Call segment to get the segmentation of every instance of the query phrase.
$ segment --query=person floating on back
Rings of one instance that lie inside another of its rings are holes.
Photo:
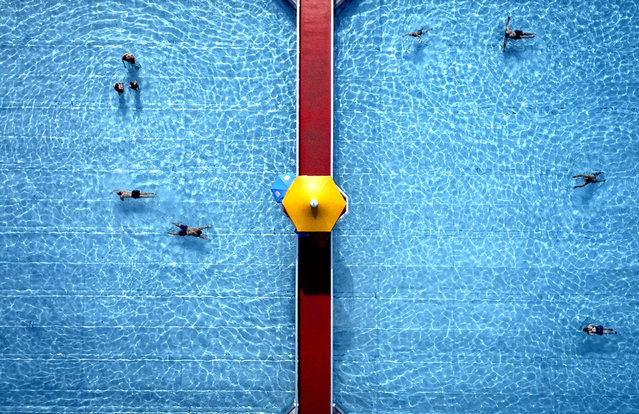
[[[197,228],[193,228],[174,222],[171,223],[180,228],[180,232],[168,232],[172,235],[185,236],[192,236],[200,238],[205,240],[210,241],[210,239],[202,235],[202,229],[206,229],[211,227],[211,225],[206,226]]]
[[[509,28],[510,15],[508,18],[506,24],[504,39],[503,44],[503,51],[506,52],[506,43],[509,38],[513,39],[534,38],[536,34],[534,33],[526,33],[519,30],[512,31]]]
[[[114,89],[120,96],[123,92],[124,94],[124,83],[122,82],[115,82],[113,86]]]
[[[573,190],[574,189],[586,186],[587,184],[604,182],[607,180],[599,180],[598,181],[597,176],[604,173],[602,172],[595,172],[597,173],[585,175],[583,174],[572,176],[572,178],[584,177],[585,181],[582,185],[573,186]]]
[[[610,328],[605,327],[601,325],[595,326],[594,324],[590,324],[585,328],[582,330],[591,336],[597,334],[595,335],[613,334],[617,334],[617,332]]]
[[[125,190],[114,190],[109,193],[111,194],[117,191],[117,195],[121,197],[119,198],[123,201],[126,198],[131,198],[135,199],[142,198],[152,198],[156,197],[156,193],[154,192],[142,192],[138,190],[129,191]]]
[[[433,29],[431,28],[429,28],[424,31],[424,28],[422,28],[414,32],[405,34],[402,37],[410,36],[419,38],[418,44],[421,44],[422,40],[422,38],[421,36],[426,34],[427,33]]]

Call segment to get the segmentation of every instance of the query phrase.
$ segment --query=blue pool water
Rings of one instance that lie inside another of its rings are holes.
[[[295,238],[285,218],[271,200],[269,187],[276,173],[295,170],[295,16],[278,1],[141,1],[59,2],[39,1],[8,1],[0,3],[0,75],[0,242],[0,412],[282,412],[295,398],[294,282]],[[204,232],[212,242],[168,235],[173,221],[212,228]],[[121,201],[108,191],[119,188],[158,191],[158,199]],[[128,90],[120,101],[112,87],[113,82],[139,80],[140,95]],[[127,73],[119,58],[124,52],[134,53],[142,67],[138,73]]]
[[[638,5],[633,2],[437,2],[410,0],[350,0],[335,20],[335,177],[351,199],[351,212],[336,228],[334,238],[335,275],[335,401],[349,413],[639,412],[638,343],[639,254],[636,197],[639,154],[637,78]],[[0,412],[282,412],[295,398],[294,262],[296,238],[267,191],[276,173],[295,170],[295,17],[280,1],[52,2],[41,0],[0,4],[0,183],[0,313]],[[196,226],[210,224],[210,242],[169,236],[173,220]],[[509,42],[507,53],[500,52],[503,24],[510,13],[512,28],[538,32],[535,39]],[[119,187],[159,192],[158,199],[120,201],[108,192]],[[608,182],[575,190],[572,175],[603,170]],[[592,321],[619,329],[618,337],[589,337],[579,330]],[[120,101],[110,85],[135,78],[141,85],[139,96],[128,90]],[[143,68],[137,73],[127,73],[119,59],[124,52],[134,52]],[[401,35],[423,26],[432,27],[421,45]]]
[[[551,2],[531,1],[477,2],[473,1],[359,0],[350,2],[335,23],[335,177],[352,201],[349,216],[335,229],[335,399],[347,413],[410,413],[639,412],[639,325],[639,227],[637,202],[639,153],[639,65],[639,3],[630,1]],[[501,50],[505,20],[511,14],[511,28],[538,33],[536,39],[509,41],[505,54]],[[604,170],[607,182],[573,190],[578,181],[570,176]],[[590,322],[618,328],[619,336],[589,337],[580,330]],[[419,46],[414,38],[400,37],[423,26],[432,28]]]

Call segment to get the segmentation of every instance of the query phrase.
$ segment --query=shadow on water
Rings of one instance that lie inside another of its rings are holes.
[[[176,239],[175,244],[178,246],[185,250],[188,250],[194,252],[205,253],[209,251],[208,246],[211,243],[205,240],[190,236],[182,236],[168,235],[168,237],[172,237]],[[173,229],[169,231],[174,231]]]
[[[119,202],[114,207],[117,212],[124,214],[137,214],[148,213],[151,208],[145,201],[148,200],[123,200],[125,201],[116,200]]]
[[[520,69],[525,59],[525,54],[521,48],[513,47],[508,47],[507,45],[506,51],[502,52],[504,64],[508,71],[515,72]],[[511,72],[508,73],[512,75]]]
[[[141,91],[145,86],[143,81],[139,75],[139,71],[135,69],[127,69],[127,75],[125,79],[125,84],[128,91],[133,97],[135,110],[136,109],[141,111],[143,106],[141,98]],[[129,87],[130,83],[136,81],[138,85],[138,89],[134,90]]]
[[[576,207],[589,207],[589,205],[594,196],[601,191],[601,188],[604,183],[593,183],[581,188],[570,188],[574,193],[572,198]],[[578,183],[573,185],[580,185],[581,182]]]
[[[589,336],[585,333],[580,333],[583,337],[577,347],[577,354],[581,355],[598,354],[615,354],[618,350],[617,335]]]
[[[287,0],[281,0],[272,2],[281,12],[281,15],[286,17],[289,22],[294,26],[296,25],[296,19],[297,19],[296,15],[297,13],[295,9],[289,4]]]
[[[340,300],[340,298],[347,298],[353,296],[354,289],[353,277],[351,268],[339,262],[335,262],[333,272],[333,293],[335,299],[333,303],[334,309],[334,314],[340,314],[339,321],[336,325],[336,329],[338,338],[334,345],[335,348],[334,353],[339,356],[346,355],[352,347],[352,340],[354,333],[353,328],[354,324],[349,316],[349,311],[345,305],[348,301]],[[338,249],[339,242],[335,242],[334,249]]]
[[[140,88],[136,89],[138,90],[133,91],[134,97],[134,105],[137,110],[140,111],[142,110],[143,104],[142,106],[141,93]]]
[[[137,77],[138,73],[142,66],[138,63],[132,64],[128,62],[124,61],[122,62],[127,72],[127,76],[130,76]]]
[[[407,59],[413,63],[417,65],[425,64],[426,60],[426,56],[427,56],[425,52],[426,48],[426,41],[422,41],[421,44],[416,42],[412,47],[408,49],[409,51],[407,55]]]
[[[128,111],[128,107],[126,104],[125,95],[123,92],[122,94],[118,94],[117,101],[118,99],[118,115],[125,118]]]

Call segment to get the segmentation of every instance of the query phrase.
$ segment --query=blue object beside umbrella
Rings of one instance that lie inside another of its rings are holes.
[[[281,203],[285,195],[287,190],[295,178],[295,175],[291,173],[292,174],[286,174],[278,175],[274,183],[271,188],[274,197],[276,202]]]

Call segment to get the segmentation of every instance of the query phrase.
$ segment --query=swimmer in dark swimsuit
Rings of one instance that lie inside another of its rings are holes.
[[[512,31],[509,28],[510,15],[508,17],[506,24],[504,39],[503,44],[503,51],[506,52],[506,45],[507,39],[517,39],[530,38],[534,38],[536,34],[534,33],[526,33],[519,30]]]
[[[585,180],[584,184],[576,186],[573,186],[573,190],[574,189],[586,186],[587,184],[594,183],[599,183],[607,181],[605,180],[599,180],[598,181],[597,176],[603,174],[603,172],[595,172],[597,173],[586,175],[582,174],[571,177],[574,178],[583,177]]]
[[[421,36],[426,34],[427,33],[432,30],[432,28],[428,28],[425,32],[423,27],[420,29],[414,32],[405,34],[402,37],[410,36],[419,38],[418,44],[421,44],[422,40]]]
[[[590,324],[585,328],[582,330],[591,336],[597,334],[595,335],[613,334],[617,334],[617,332],[610,328],[605,327],[601,325],[597,326],[596,327],[594,324]]]
[[[193,228],[174,222],[171,223],[180,228],[180,232],[168,232],[172,235],[185,236],[192,236],[200,238],[205,240],[210,241],[210,239],[202,235],[202,229],[206,229],[211,227],[211,225],[206,226],[197,228]]]
[[[121,59],[124,66],[124,62],[127,62],[131,64],[131,65],[135,65],[136,61],[135,62],[135,57],[133,54],[129,53],[126,53],[122,55]]]
[[[136,70],[139,70],[141,66],[137,63],[134,55],[130,53],[126,53],[122,55],[122,62],[124,67],[127,68],[127,64],[125,63],[128,63],[128,69],[132,68]]]
[[[114,90],[120,94],[124,93],[124,83],[122,82],[115,82],[113,86]]]
[[[130,82],[129,87],[131,89],[135,91],[137,91],[139,87],[138,82],[134,80],[135,81]]]
[[[154,192],[142,192],[138,190],[129,191],[125,190],[114,190],[109,193],[111,194],[117,191],[117,195],[121,197],[119,198],[123,201],[126,198],[131,198],[135,199],[142,198],[152,198],[156,197],[156,193]]]

